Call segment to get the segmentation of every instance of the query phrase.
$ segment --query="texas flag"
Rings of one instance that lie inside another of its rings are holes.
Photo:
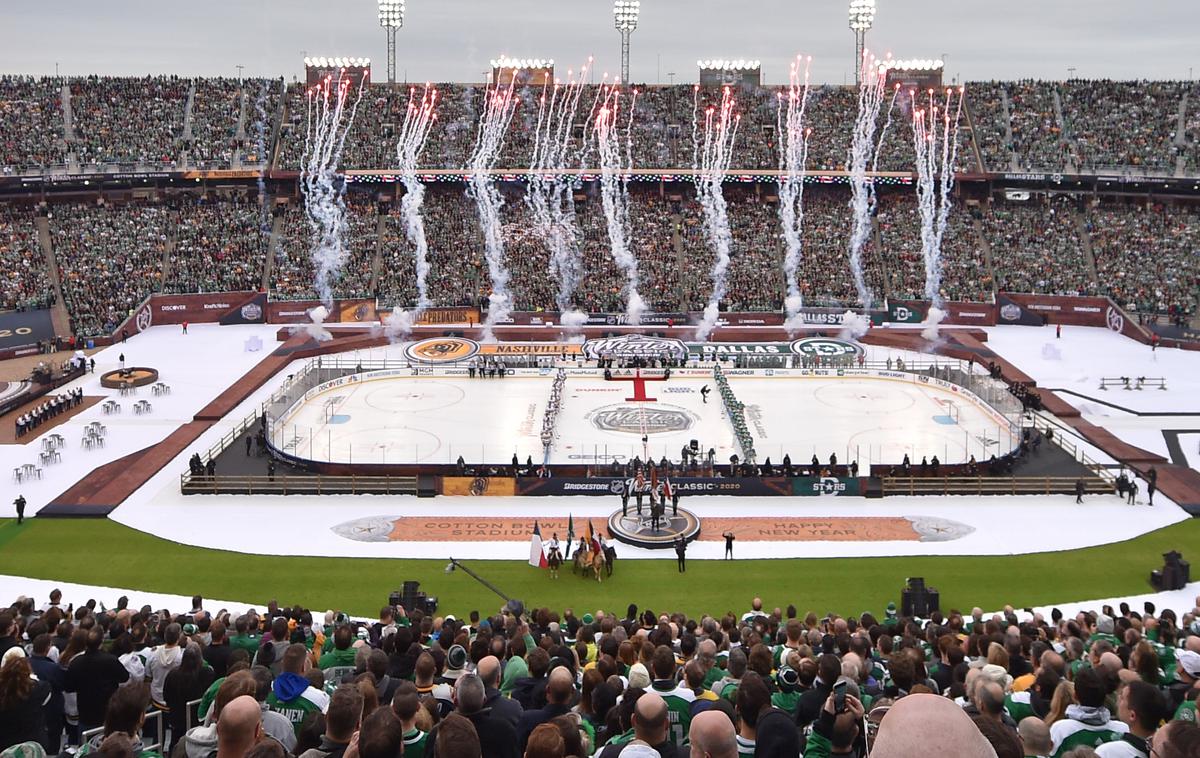
[[[536,520],[531,540],[529,563],[532,567],[545,568],[548,566],[543,550],[543,544],[539,526]]]

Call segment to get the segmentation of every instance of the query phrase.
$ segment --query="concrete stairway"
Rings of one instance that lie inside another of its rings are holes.
[[[49,279],[55,295],[55,304],[50,311],[55,334],[62,336],[71,334],[70,318],[64,300],[60,273],[53,249],[52,238],[49,228],[48,219],[44,216],[38,215],[35,219],[39,242]]]
[[[1090,234],[1088,230],[1084,214],[1073,208],[1071,210],[1080,237],[1092,284],[1096,292],[1100,293],[1098,271]]]
[[[267,245],[267,253],[264,259],[264,264],[262,278],[262,287],[264,291],[269,293],[273,268],[273,263],[276,256],[280,242],[280,237],[282,229],[282,220],[280,216],[273,216],[271,232]]]
[[[985,273],[990,276],[992,299],[995,303],[998,290],[997,278],[993,261],[992,249],[984,231],[981,219],[972,215],[971,220],[972,228],[975,234],[977,243],[984,254],[986,269]]]
[[[1009,170],[1016,172],[1019,171],[1019,163],[1016,151],[1012,148],[1015,144],[1012,129],[1011,106],[1007,91],[1001,87],[1002,102],[1005,116],[1006,144],[1010,146],[1009,153],[1010,161]]]

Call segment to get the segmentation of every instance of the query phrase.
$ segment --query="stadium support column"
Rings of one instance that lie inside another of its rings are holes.
[[[876,9],[876,0],[849,0],[849,27],[855,34],[856,45],[854,70],[856,79],[856,85],[860,83],[865,47],[865,34],[872,27]]]
[[[386,28],[387,44],[387,79],[389,84],[394,84],[396,81],[396,36],[397,30],[394,26]]]
[[[640,0],[614,0],[614,25],[621,35],[621,81],[624,85],[629,82],[629,64],[630,38],[633,30],[636,29],[640,12]]]
[[[378,0],[380,26],[385,29],[387,41],[387,75],[389,84],[394,84],[396,80],[395,74],[396,70],[395,54],[396,50],[396,31],[403,26],[405,10],[405,0]]]
[[[629,82],[629,69],[630,47],[631,32],[628,30],[621,30],[621,80],[623,84]]]

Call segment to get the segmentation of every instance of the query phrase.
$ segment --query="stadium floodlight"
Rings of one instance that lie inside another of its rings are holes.
[[[855,68],[856,82],[860,81],[865,47],[865,34],[872,27],[876,11],[876,0],[849,0],[849,28],[854,32],[856,41]]]
[[[378,0],[379,18],[379,24],[385,31],[387,42],[387,70],[389,83],[395,83],[396,63],[395,65],[396,32],[403,24],[405,9],[405,0]]]
[[[629,82],[629,59],[630,39],[632,32],[636,29],[640,12],[640,0],[614,0],[614,26],[621,36],[621,80],[624,84]]]

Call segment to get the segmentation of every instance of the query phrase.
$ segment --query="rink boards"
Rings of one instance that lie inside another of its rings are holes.
[[[540,436],[555,369],[512,369],[505,378],[470,378],[465,367],[421,367],[362,372],[319,384],[302,395],[278,418],[271,441],[286,454],[305,460],[352,464],[451,464],[461,456],[467,463],[509,464],[514,454],[521,463],[596,464],[649,456],[679,461],[682,447],[694,441],[720,465],[741,452],[709,369],[675,369],[667,382],[647,376],[639,401],[634,372],[614,371],[616,381],[606,381],[595,368],[567,368],[560,410],[547,457]],[[898,463],[907,453],[914,463],[933,454],[948,465],[1005,453],[1017,444],[1011,422],[963,387],[924,374],[866,369],[729,369],[724,372],[737,399],[742,402],[760,462],[769,457],[778,464],[786,452],[798,466],[815,454],[824,464],[833,452],[841,464]],[[708,385],[707,403],[700,390]]]

